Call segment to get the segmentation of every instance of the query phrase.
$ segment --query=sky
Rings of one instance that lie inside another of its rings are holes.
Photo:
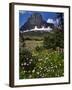
[[[20,10],[19,13],[19,27],[21,27],[27,20],[32,14],[34,11],[28,11]],[[45,21],[53,23],[56,23],[55,18],[56,20],[57,14],[58,13],[52,12],[39,12],[42,16]],[[35,12],[36,12],[36,11],[35,10]]]

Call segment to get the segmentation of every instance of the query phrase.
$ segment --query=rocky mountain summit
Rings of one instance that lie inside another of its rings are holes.
[[[42,28],[44,25],[45,28],[49,27],[53,28],[54,26],[54,24],[52,23],[47,23],[43,18],[41,14],[37,12],[34,12],[28,19],[26,23],[23,23],[25,24],[20,27],[20,31],[29,30],[36,28],[34,27],[37,26],[37,28]]]

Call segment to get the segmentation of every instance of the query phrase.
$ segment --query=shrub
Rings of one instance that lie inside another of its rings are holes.
[[[29,50],[25,49],[21,49],[23,50],[20,50],[20,67],[26,71],[32,70],[33,69],[35,64],[33,62],[32,58],[32,54]]]
[[[23,53],[28,52],[29,54],[27,55],[31,55],[28,57],[30,57],[29,61],[27,61],[32,63],[30,65],[26,67],[24,65],[24,69],[20,68],[20,79],[22,79],[26,78],[24,79],[28,78],[26,79],[31,78],[29,79],[34,78],[43,78],[56,77],[60,77],[64,75],[64,54],[59,52],[59,53],[56,51],[51,52],[49,53],[44,50],[43,51],[38,53],[39,52],[34,52],[39,55],[33,56],[30,54],[31,52],[26,51]],[[25,63],[25,60],[23,59],[28,59],[26,58],[22,59],[24,60],[23,63]]]
[[[43,46],[36,46],[35,50],[39,52],[43,50]]]
[[[25,47],[25,39],[22,34],[21,34],[19,38],[19,43],[20,41],[19,45],[20,43],[20,47]]]
[[[55,52],[52,52],[47,55],[49,56],[46,56],[40,57],[39,61],[37,61],[36,67],[34,69],[32,75],[34,78],[42,78],[55,77],[59,77],[63,76],[64,72],[64,59],[63,54]],[[43,59],[43,57],[44,57],[44,58]]]
[[[44,48],[49,49],[54,48],[52,49],[56,49],[56,47],[64,48],[64,34],[63,30],[62,30],[56,29],[58,30],[54,30],[53,33],[49,33],[47,37],[46,35],[44,38],[43,44]]]
[[[56,41],[54,40],[56,40],[55,36],[54,36],[51,34],[45,37],[44,38],[43,46],[47,49],[51,49],[51,48],[55,49],[56,47]]]

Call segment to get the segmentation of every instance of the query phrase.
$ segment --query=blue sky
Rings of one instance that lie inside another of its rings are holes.
[[[34,11],[28,11],[20,10],[19,13],[19,27],[21,27],[27,20],[32,14]],[[39,12],[42,16],[45,21],[54,21],[57,15],[55,12]],[[36,12],[36,11],[35,10],[35,12]]]

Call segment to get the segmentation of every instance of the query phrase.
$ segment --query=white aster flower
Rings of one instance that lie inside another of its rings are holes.
[[[23,64],[26,65],[26,63]]]
[[[33,74],[35,71],[36,70],[32,70]]]
[[[23,63],[20,65],[23,66]]]
[[[48,58],[49,57],[44,58],[47,60]]]
[[[32,61],[32,59],[29,60]]]
[[[31,64],[31,62],[28,63]]]
[[[33,77],[31,76],[33,75],[29,75],[29,78]]]
[[[36,73],[39,75],[39,72]]]

